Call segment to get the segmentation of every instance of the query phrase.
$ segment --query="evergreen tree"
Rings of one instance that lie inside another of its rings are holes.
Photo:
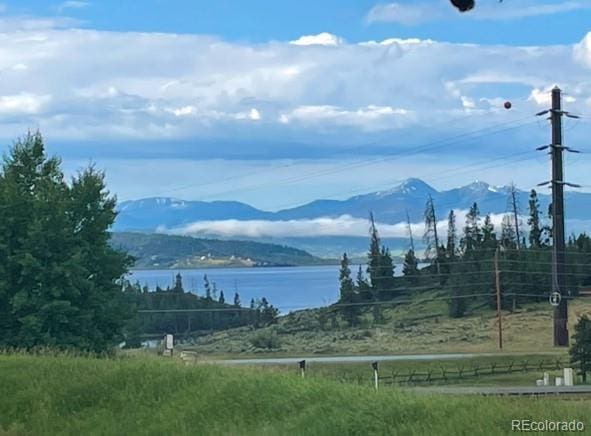
[[[225,304],[225,298],[223,290],[219,292],[221,293],[220,294],[218,302],[221,304]]]
[[[392,257],[389,250],[386,246],[382,246],[382,248],[380,251],[380,268],[379,272],[380,276],[379,289],[381,291],[383,298],[390,297],[390,298],[394,297],[392,288],[393,288],[394,269],[395,269]]]
[[[359,265],[356,277],[355,285],[356,285],[357,292],[361,301],[367,301],[371,300],[371,287],[364,275],[363,270],[361,265]]]
[[[513,221],[509,215],[504,215],[502,220],[501,229],[501,238],[500,245],[506,249],[517,249],[516,234],[513,224]]]
[[[464,228],[464,234],[461,241],[462,253],[468,253],[476,251],[481,247],[482,239],[482,233],[480,227],[480,222],[479,211],[477,203],[473,203],[466,217],[466,224]]]
[[[173,288],[172,291],[176,293],[184,293],[184,291],[182,281],[182,277],[180,273],[177,273],[176,277],[175,278],[175,283]]]
[[[486,250],[494,250],[497,246],[497,237],[495,233],[494,226],[491,219],[490,214],[487,214],[485,218],[483,227],[482,228],[482,247]]]
[[[212,291],[211,286],[206,273],[203,278],[204,282],[205,297],[207,301],[212,301]]]
[[[440,271],[439,259],[440,257],[440,246],[437,225],[437,221],[434,204],[432,197],[429,195],[425,208],[424,217],[425,227],[424,240],[426,243],[426,258],[434,260],[438,274]],[[413,254],[414,256],[414,249]]]
[[[381,273],[382,261],[380,246],[380,241],[377,229],[375,223],[373,213],[370,213],[370,243],[368,255],[368,264],[367,271],[372,288],[374,291],[374,298],[377,298],[377,291],[382,288],[383,278]]]
[[[351,273],[349,265],[349,260],[346,253],[344,253],[342,259],[339,273],[340,291],[340,296],[339,303],[343,304],[342,312],[343,316],[350,326],[357,324],[359,308],[354,305],[357,301],[354,282],[351,277]]]
[[[402,269],[403,274],[407,279],[409,283],[414,284],[418,284],[418,277],[420,273],[418,266],[418,261],[413,250],[408,250],[405,256],[403,264],[403,271]]]
[[[538,249],[542,246],[542,228],[540,220],[539,203],[536,190],[532,189],[530,193],[529,202],[529,216],[528,220],[529,230],[529,243],[531,248]]]
[[[570,350],[570,354],[571,362],[578,365],[584,384],[587,380],[587,373],[591,372],[591,319],[589,319],[587,315],[583,315],[579,320],[575,327],[574,342]]]
[[[457,251],[457,235],[456,218],[455,214],[453,210],[450,210],[448,217],[448,228],[447,237],[446,256],[452,260],[456,255]]]
[[[114,222],[116,201],[105,188],[104,175],[92,166],[80,172],[67,184],[60,168],[60,159],[46,157],[42,135],[35,133],[17,141],[4,158],[0,171],[0,281],[0,347],[29,348],[39,346],[47,346],[61,349],[72,348],[98,352],[106,351],[124,338],[124,324],[134,313],[123,294],[120,279],[131,265],[133,259],[109,246],[109,229]]]
[[[241,305],[241,303],[239,295],[236,291],[234,295],[233,305],[236,307],[240,307]]]

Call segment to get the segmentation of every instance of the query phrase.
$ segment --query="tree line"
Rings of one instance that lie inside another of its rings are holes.
[[[218,291],[216,283],[211,282],[205,274],[203,280],[204,295],[200,296],[192,292],[188,292],[184,289],[182,276],[179,272],[175,278],[174,284],[163,289],[159,285],[152,291],[147,285],[141,286],[139,282],[131,283],[126,281],[123,292],[126,300],[134,315],[128,322],[126,326],[126,346],[135,347],[141,345],[141,338],[150,335],[160,335],[164,333],[171,333],[188,337],[192,333],[226,329],[244,326],[262,327],[275,323],[278,315],[278,310],[264,297],[260,299],[251,299],[249,307],[243,307],[238,292],[234,293],[232,302],[227,302],[223,289]]]
[[[552,228],[544,222],[536,190],[531,190],[528,201],[527,230],[524,235],[517,209],[515,192],[514,188],[509,191],[509,199],[515,211],[504,215],[499,230],[495,227],[490,213],[482,217],[477,202],[473,203],[468,212],[463,226],[459,231],[456,214],[453,209],[448,213],[446,237],[442,238],[438,227],[439,223],[434,202],[430,196],[427,200],[424,215],[426,251],[423,260],[428,266],[421,269],[414,248],[409,249],[404,256],[401,277],[394,277],[395,266],[389,249],[381,243],[373,214],[370,214],[369,247],[365,272],[360,265],[354,280],[351,272],[349,259],[346,253],[342,256],[339,276],[340,288],[340,298],[337,306],[344,319],[352,326],[357,323],[364,306],[370,306],[375,322],[380,322],[382,307],[378,302],[389,301],[418,292],[436,289],[444,291],[447,296],[449,316],[457,318],[462,317],[472,308],[485,306],[496,308],[494,258],[498,251],[501,276],[502,302],[503,308],[513,310],[523,303],[540,300],[552,290]],[[575,297],[582,287],[591,287],[591,238],[584,233],[571,235],[567,242],[566,267],[567,293]],[[547,215],[551,216],[551,205]]]

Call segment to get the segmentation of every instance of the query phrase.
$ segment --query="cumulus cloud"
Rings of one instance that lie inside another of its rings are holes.
[[[456,119],[472,114],[470,125],[475,129],[493,122],[506,122],[514,112],[497,110],[507,91],[519,86],[523,88],[515,104],[516,111],[535,112],[541,103],[534,98],[536,93],[557,82],[577,99],[569,110],[575,112],[591,98],[591,81],[589,74],[589,35],[580,44],[548,47],[520,47],[453,44],[427,40],[390,38],[384,40],[347,43],[337,36],[326,33],[304,37],[291,41],[250,44],[229,42],[214,37],[152,33],[110,32],[65,28],[59,22],[38,20],[33,22],[0,21],[2,56],[0,60],[0,109],[5,117],[0,122],[3,138],[10,139],[31,127],[37,127],[55,140],[110,141],[141,140],[190,141],[201,145],[205,139],[228,140],[246,137],[253,145],[249,150],[271,157],[301,150],[292,143],[313,143],[316,150],[359,140],[368,142],[394,134],[405,144],[417,143],[424,135],[425,129],[439,124],[444,131],[459,129]],[[270,138],[289,138],[289,144],[264,145],[263,139]],[[561,64],[559,71],[547,68],[547,64]],[[228,151],[218,146],[219,156]]]
[[[290,44],[294,45],[305,46],[321,45],[322,46],[336,46],[341,44],[344,42],[343,39],[335,35],[325,32],[315,35],[306,35],[302,36],[296,40],[290,41]]]

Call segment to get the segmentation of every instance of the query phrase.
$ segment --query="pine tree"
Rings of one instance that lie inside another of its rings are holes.
[[[474,252],[480,248],[482,241],[482,235],[480,227],[480,222],[479,211],[477,203],[473,203],[466,217],[466,224],[464,228],[464,234],[461,242],[462,252],[467,253]]]
[[[225,298],[223,290],[219,292],[221,293],[220,294],[218,302],[221,304],[225,304]]]
[[[381,277],[381,267],[382,263],[380,247],[380,241],[377,229],[375,223],[373,213],[370,213],[370,243],[368,255],[368,264],[367,271],[372,288],[374,291],[374,298],[377,298],[377,292],[382,287],[381,285],[383,277]]]
[[[175,283],[173,288],[172,291],[178,293],[184,293],[184,291],[182,281],[182,277],[180,273],[178,273],[175,278]]]
[[[542,246],[542,229],[540,221],[539,202],[536,191],[532,189],[530,193],[529,202],[529,216],[528,220],[529,230],[529,243],[531,248],[538,249]]]
[[[204,282],[204,284],[205,296],[206,300],[212,301],[212,293],[211,286],[206,273],[203,278]]]
[[[451,259],[455,258],[457,251],[457,237],[456,218],[455,214],[453,210],[449,211],[448,220],[447,244],[446,249],[446,256]]]
[[[587,380],[587,373],[591,372],[591,319],[589,319],[587,315],[583,315],[579,320],[575,327],[575,333],[573,337],[574,342],[570,350],[570,354],[571,362],[578,365],[584,384]]]
[[[408,250],[405,256],[403,264],[403,271],[402,269],[403,274],[407,279],[409,283],[414,284],[418,283],[418,277],[420,273],[418,267],[418,263],[417,259],[413,250]]]
[[[485,218],[484,223],[482,230],[482,247],[486,250],[494,250],[497,246],[497,237],[495,231],[494,226],[491,219],[490,214],[487,214]]]
[[[354,283],[351,277],[351,273],[349,265],[349,260],[346,253],[344,253],[341,262],[339,275],[340,289],[340,296],[339,303],[343,304],[342,312],[343,316],[350,326],[357,324],[359,308],[353,305],[357,302]]]
[[[241,303],[239,295],[236,291],[234,295],[233,305],[236,307],[240,307],[241,305]]]
[[[437,225],[437,221],[434,204],[432,197],[429,195],[425,208],[424,217],[425,227],[424,240],[427,246],[425,254],[428,259],[433,259],[435,263],[437,272],[440,273],[440,246]]]
[[[506,249],[516,249],[517,247],[516,238],[516,234],[515,230],[513,226],[513,221],[509,215],[504,215],[502,220],[501,229],[501,238],[500,245]]]
[[[359,265],[356,277],[355,285],[357,290],[360,300],[367,301],[371,300],[371,295],[370,291],[371,287],[364,275],[363,270],[361,265]]]

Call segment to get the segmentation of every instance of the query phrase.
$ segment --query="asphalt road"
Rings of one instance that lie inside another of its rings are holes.
[[[306,360],[307,363],[368,363],[376,361],[380,362],[393,361],[423,360],[428,361],[448,360],[492,356],[500,355],[493,353],[458,353],[454,354],[426,354],[404,355],[388,355],[366,356],[337,356],[315,357],[305,357],[307,356],[284,358],[237,359],[215,360],[210,362],[215,363],[234,365],[288,365],[295,364],[302,360]]]

